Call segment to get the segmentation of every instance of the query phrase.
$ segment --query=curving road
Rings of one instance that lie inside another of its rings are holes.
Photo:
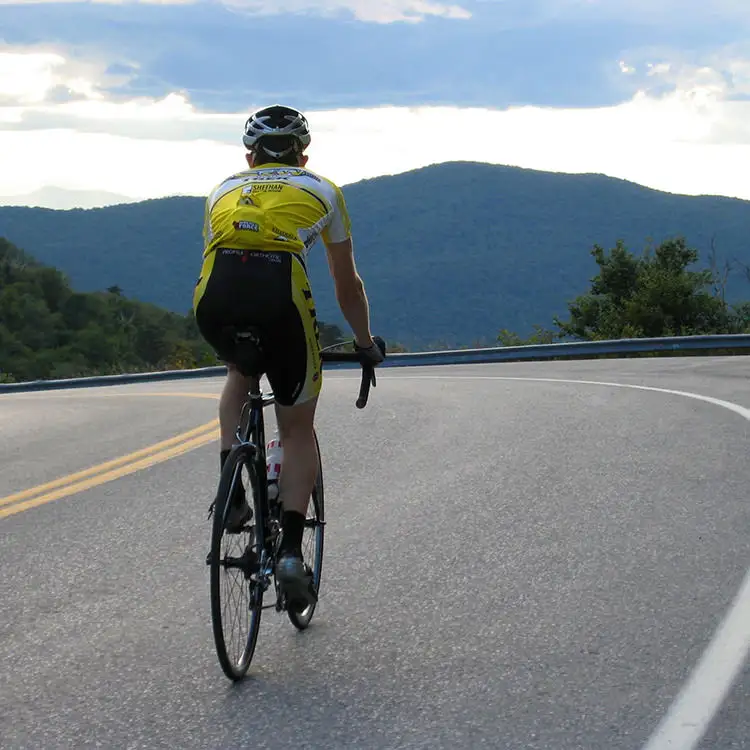
[[[266,611],[253,666],[244,684],[230,685],[216,662],[209,620],[206,511],[216,483],[218,463],[215,424],[219,379],[0,396],[0,746],[3,750],[76,748],[169,749],[308,748],[463,748],[727,750],[750,747],[750,672],[744,660],[750,638],[750,587],[742,588],[750,561],[750,358],[679,358],[383,369],[367,410],[354,409],[359,373],[338,371],[327,374],[318,421],[324,459],[328,523],[322,600],[309,631],[298,634],[283,616]]]

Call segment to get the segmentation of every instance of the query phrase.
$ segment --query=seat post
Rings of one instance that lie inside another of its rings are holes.
[[[262,397],[260,386],[260,377],[256,375],[248,376],[249,385],[248,392],[251,399],[258,399]]]
[[[237,368],[248,380],[248,392],[251,400],[261,399],[260,380],[264,371],[264,358],[261,346],[260,332],[252,327],[240,329],[230,328],[230,335],[233,346],[232,358]]]

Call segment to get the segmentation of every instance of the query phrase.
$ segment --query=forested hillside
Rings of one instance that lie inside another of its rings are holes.
[[[176,314],[153,305],[126,298],[117,285],[100,292],[83,293],[72,290],[65,276],[55,268],[43,265],[4,238],[0,237],[0,382],[5,382],[167,369],[180,369],[219,364],[210,348],[201,338],[192,316]],[[321,323],[321,338],[325,345],[340,340],[341,332],[336,327]]]

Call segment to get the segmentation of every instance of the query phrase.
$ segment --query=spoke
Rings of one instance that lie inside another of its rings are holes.
[[[223,621],[229,628],[229,634],[225,633],[225,643],[228,639],[231,643],[227,643],[227,650],[234,652],[234,660],[237,665],[244,651],[250,621],[246,621],[248,627],[243,631],[242,624],[243,610],[249,611],[249,602],[243,607],[243,595],[246,584],[243,567],[224,568],[227,579],[222,587],[225,591],[223,599]],[[239,553],[242,548],[240,541],[243,534],[229,536],[228,547],[238,547],[235,554],[225,556],[241,558]],[[230,614],[228,610],[230,606],[235,610]]]

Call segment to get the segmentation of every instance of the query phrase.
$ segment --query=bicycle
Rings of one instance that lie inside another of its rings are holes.
[[[243,407],[236,433],[237,442],[231,449],[221,473],[216,497],[209,510],[209,518],[213,515],[210,551],[205,561],[210,568],[210,597],[213,634],[219,662],[225,675],[234,682],[244,678],[254,655],[263,609],[275,608],[278,613],[286,611],[289,620],[300,631],[308,627],[316,608],[321,579],[325,522],[323,474],[317,433],[314,433],[318,462],[317,478],[308,506],[305,535],[311,530],[314,550],[305,552],[303,539],[303,556],[312,581],[316,601],[300,611],[289,606],[274,577],[274,570],[281,534],[281,506],[277,499],[269,497],[267,477],[265,427],[263,410],[274,403],[273,392],[262,393],[260,380],[265,371],[257,331],[251,330],[233,331],[238,370],[250,378],[248,398]],[[355,352],[334,352],[343,344],[335,344],[321,350],[322,363],[359,362],[362,367],[362,377],[356,407],[361,409],[366,406],[371,386],[376,386],[375,369]],[[236,482],[242,482],[247,500],[254,513],[238,533],[227,533],[225,527]],[[222,593],[222,571],[231,577],[235,572],[240,580],[239,594],[248,593],[247,605],[240,604],[241,596]],[[226,637],[225,625],[233,626],[243,620],[245,636],[232,648]],[[263,605],[263,597],[273,583],[275,595],[275,603]],[[385,342],[377,336],[375,340],[385,356]],[[221,543],[226,537],[230,549],[222,554]],[[225,609],[233,606],[238,610],[232,617]]]

